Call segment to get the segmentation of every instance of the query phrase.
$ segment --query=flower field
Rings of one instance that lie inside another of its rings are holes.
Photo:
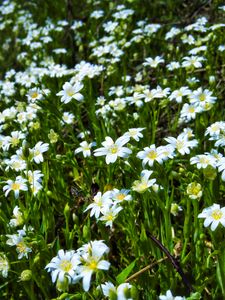
[[[198,1],[100,0],[33,0],[29,1],[3,0],[0,5],[0,96],[1,199],[0,204],[0,299],[57,300],[89,299],[132,300],[172,300],[225,299],[225,97],[225,22],[225,4],[221,1]]]

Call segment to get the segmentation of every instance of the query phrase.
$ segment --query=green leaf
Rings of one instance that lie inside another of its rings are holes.
[[[116,278],[117,283],[120,284],[124,282],[127,278],[135,266],[136,262],[136,258],[132,263],[125,268]]]

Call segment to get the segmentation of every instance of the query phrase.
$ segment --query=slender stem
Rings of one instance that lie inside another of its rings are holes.
[[[152,268],[156,265],[157,265],[165,260],[169,259],[167,258],[169,257],[165,257],[163,258],[158,260],[147,266],[135,273],[129,277],[127,278],[125,282],[128,282],[134,279],[140,275],[141,274]]]
[[[159,240],[150,233],[148,232],[146,232],[150,239],[157,245],[160,250],[164,252],[173,265],[174,267],[180,275],[185,285],[188,289],[189,292],[192,292],[193,290],[193,288],[188,280],[185,275],[178,262],[170,253],[161,243]]]

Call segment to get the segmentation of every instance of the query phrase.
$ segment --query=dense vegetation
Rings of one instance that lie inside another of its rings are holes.
[[[187,299],[225,299],[225,184],[225,133],[224,84],[225,44],[224,26],[225,5],[220,1],[83,0],[36,0],[30,1],[4,0],[0,7],[0,64],[0,108],[1,185],[0,220],[1,224],[0,255],[0,299],[109,299],[113,300],[138,299],[182,300]]]

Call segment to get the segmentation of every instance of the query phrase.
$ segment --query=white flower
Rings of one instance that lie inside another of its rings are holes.
[[[199,106],[198,106],[195,104],[191,104],[185,103],[182,108],[180,114],[180,121],[182,121],[186,122],[196,118],[196,114],[201,112],[204,110]]]
[[[59,282],[63,282],[66,276],[70,284],[73,281],[79,280],[80,278],[77,272],[77,268],[80,263],[80,258],[78,254],[73,250],[69,251],[65,251],[65,253],[63,249],[59,250],[57,256],[52,259],[50,263],[46,265],[45,270],[46,268],[48,272],[51,272],[52,282],[54,283],[58,279]]]
[[[4,253],[0,253],[0,272],[3,277],[6,278],[8,277],[9,265],[8,259],[7,258],[5,254]]]
[[[224,182],[225,180],[225,157],[222,157],[222,159],[221,157],[217,163],[218,171],[221,172],[222,172],[222,173],[221,177]]]
[[[143,134],[140,132],[146,128],[132,128],[128,130],[129,131],[125,133],[124,136],[128,136],[129,138],[133,138],[134,140],[139,141],[141,137],[142,139],[143,135]]]
[[[33,88],[29,90],[26,96],[27,96],[29,102],[35,102],[37,100],[41,100],[43,96],[43,95],[40,89],[38,88]]]
[[[108,207],[109,206],[112,204],[111,193],[111,191],[108,191],[103,194],[100,192],[97,193],[94,197],[94,203],[92,203],[86,208],[84,212],[85,212],[90,209],[91,209],[90,216],[92,217],[93,215],[98,219],[100,215],[102,209],[106,206]]]
[[[5,196],[7,197],[10,191],[14,191],[15,198],[18,198],[20,190],[25,191],[29,190],[26,184],[27,180],[21,177],[22,176],[17,176],[15,181],[11,180],[7,180],[6,183],[8,184],[3,187],[3,191],[5,192]]]
[[[129,194],[130,190],[126,189],[123,189],[119,190],[115,188],[114,188],[111,193],[111,197],[114,201],[114,203],[119,203],[123,201],[128,201],[132,200],[132,196],[130,195]]]
[[[37,143],[34,148],[30,149],[29,148],[32,157],[32,161],[33,160],[38,164],[44,160],[42,153],[46,152],[47,150],[48,152],[49,145],[48,143],[44,143],[40,141],[40,142]]]
[[[208,227],[211,223],[211,230],[214,231],[220,223],[225,227],[225,207],[222,208],[221,209],[219,204],[213,204],[213,205],[207,208],[203,209],[202,214],[201,212],[198,216],[198,218],[205,218],[204,225],[204,227]]]
[[[9,235],[5,235],[9,238],[6,242],[7,245],[12,246],[16,246],[16,249],[18,253],[18,259],[22,259],[24,257],[28,258],[28,253],[32,252],[32,249],[27,246],[24,240],[24,237],[26,234],[24,230],[17,230],[18,234]]]
[[[111,137],[109,137],[107,136],[102,144],[104,147],[99,148],[94,151],[94,155],[97,156],[101,156],[105,155],[106,157],[106,164],[113,163],[117,160],[118,157],[122,157],[124,158],[129,157],[127,156],[133,152],[128,148],[122,146],[124,145],[128,142],[130,138],[126,136],[122,136],[119,138],[114,142]]]
[[[216,168],[217,161],[215,157],[213,155],[209,154],[199,154],[201,155],[197,155],[191,158],[190,161],[191,164],[196,164],[198,169],[204,168],[202,169],[204,169],[208,167],[209,165],[213,167],[214,168]]]
[[[119,212],[123,209],[121,206],[117,206],[117,204],[110,206],[104,206],[101,210],[102,216],[98,220],[105,221],[105,225],[110,227],[112,229],[113,222],[117,216]]]
[[[11,219],[9,223],[9,224],[11,227],[15,227],[23,224],[23,214],[21,212],[19,207],[18,206],[15,206],[14,210],[13,208],[13,216],[16,218]]]
[[[159,63],[164,63],[164,59],[160,56],[156,56],[155,58],[151,58],[151,57],[146,58],[144,63],[142,64],[145,66],[152,66],[150,67],[155,68],[157,67]]]
[[[81,260],[82,264],[79,268],[79,273],[82,278],[83,290],[88,291],[90,287],[91,275],[92,277],[93,272],[97,272],[97,270],[108,270],[110,266],[110,264],[107,260],[102,260],[102,256],[109,251],[109,248],[101,241],[93,241],[95,242],[91,242],[88,244],[83,246],[81,250]]]
[[[72,124],[74,121],[74,116],[73,114],[68,112],[64,112],[62,118],[62,124],[64,123],[68,124]]]
[[[7,165],[5,170],[7,171],[10,168],[16,171],[21,171],[26,169],[27,165],[26,161],[22,159],[17,155],[13,155],[12,154],[11,159],[6,159],[5,158],[4,163]]]
[[[183,300],[187,299],[185,297],[177,296],[174,297],[169,289],[166,293],[166,295],[163,295],[159,296],[159,299],[162,300]]]
[[[177,103],[181,103],[182,101],[183,96],[186,96],[190,94],[191,92],[189,88],[185,86],[183,87],[180,88],[180,89],[173,91],[169,97],[167,97],[171,100],[175,100]]]
[[[160,151],[155,146],[155,144],[153,144],[149,147],[145,147],[143,151],[139,151],[137,154],[137,157],[141,159],[142,159],[142,165],[145,166],[147,162],[150,165],[148,166],[153,166],[154,162],[155,161],[156,161],[161,164],[163,161],[163,159]]]
[[[80,143],[80,147],[75,150],[74,153],[75,154],[82,152],[84,157],[92,156],[91,155],[91,147],[95,145],[97,143],[91,142],[93,143],[89,143],[86,141],[84,141]]]
[[[172,137],[165,138],[165,139],[169,144],[170,145],[175,149],[182,155],[191,153],[190,152],[190,147],[191,149],[197,146],[197,140],[188,140],[188,135],[182,134],[181,134],[176,138]]]
[[[126,295],[128,294],[129,289],[133,288],[131,287],[133,286],[128,283],[124,283],[120,284],[117,288],[110,282],[106,282],[103,284],[101,284],[101,288],[103,292],[104,296],[110,297],[108,298],[111,299],[112,295],[115,296],[115,299],[120,300],[133,300],[129,297],[128,299]]]
[[[141,180],[135,180],[132,186],[132,190],[137,191],[135,192],[141,193],[145,192],[148,188],[154,185],[156,181],[156,179],[153,179],[149,180],[149,178],[153,172],[154,171],[144,170],[141,173]]]
[[[7,151],[9,148],[11,144],[12,146],[13,147],[17,147],[20,142],[20,140],[25,138],[25,134],[20,131],[13,131],[12,133],[11,131],[11,136],[6,137],[5,146]]]
[[[175,61],[174,61],[170,62],[170,63],[166,65],[167,69],[171,71],[175,69],[177,69],[181,67],[180,63]]]
[[[61,102],[65,103],[65,104],[70,102],[73,98],[74,99],[78,101],[82,101],[83,99],[83,95],[78,92],[83,88],[83,84],[79,82],[76,82],[73,86],[71,83],[67,82],[63,85],[63,90],[58,93],[57,92],[57,96],[62,96],[61,101]]]
[[[196,56],[193,55],[189,57],[185,57],[183,58],[182,67],[188,68],[186,67],[192,67],[192,66],[196,68],[200,68],[202,67],[202,63],[200,63],[206,59],[204,57]]]
[[[213,96],[212,97],[212,92],[207,89],[203,90],[201,86],[200,88],[199,88],[191,93],[190,93],[189,97],[190,101],[190,103],[194,104],[198,104],[199,105],[203,108],[205,108],[206,105],[213,104],[215,103],[217,98]]]

